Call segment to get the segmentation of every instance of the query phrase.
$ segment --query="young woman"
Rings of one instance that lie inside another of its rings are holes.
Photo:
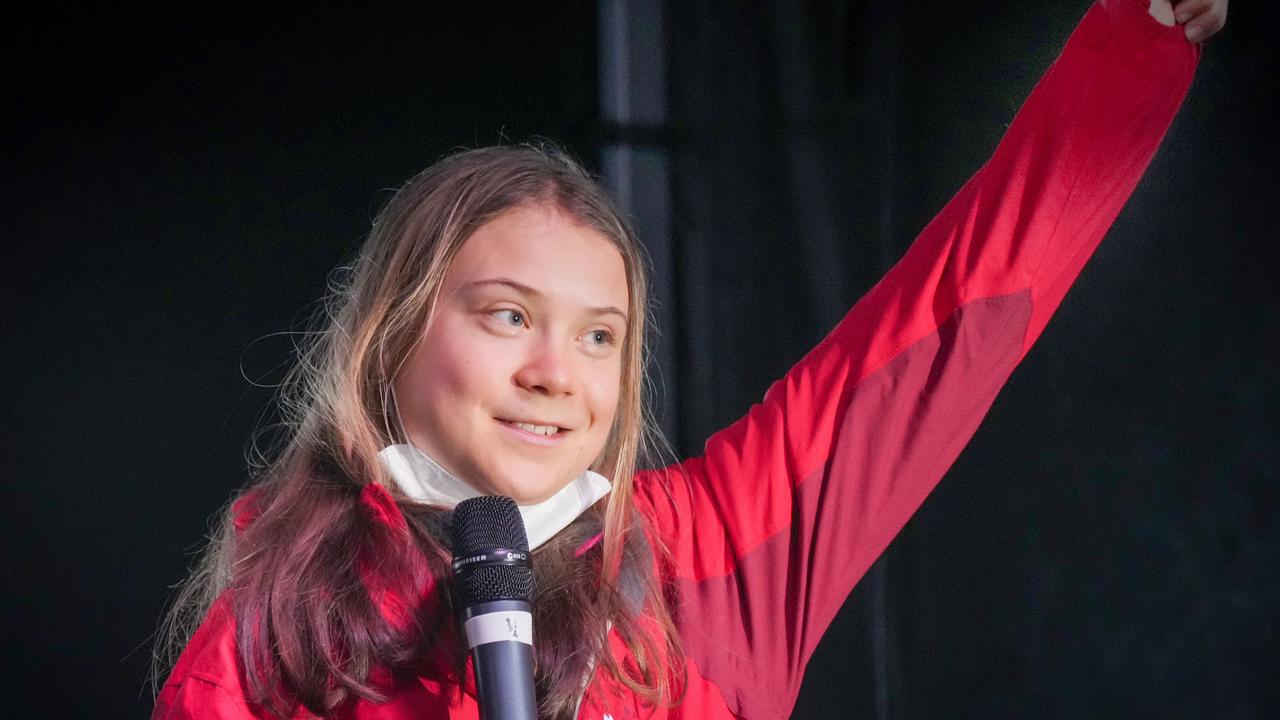
[[[1135,186],[1191,83],[1201,40],[1221,27],[1227,3],[1187,0],[1177,6],[1143,0],[1110,0],[1090,10],[989,161],[927,227],[901,261],[745,418],[709,439],[703,455],[662,470],[637,470],[650,439],[642,399],[646,290],[640,247],[605,195],[581,168],[555,150],[518,147],[476,149],[447,158],[407,183],[379,216],[344,289],[334,298],[330,324],[302,358],[283,401],[293,429],[272,465],[231,507],[221,533],[174,613],[175,634],[185,648],[158,696],[154,718],[336,717],[341,718],[476,717],[474,684],[451,606],[449,560],[443,529],[449,506],[475,494],[507,494],[519,503],[535,550],[536,678],[543,717],[788,717],[810,652],[851,589],[951,464]]]

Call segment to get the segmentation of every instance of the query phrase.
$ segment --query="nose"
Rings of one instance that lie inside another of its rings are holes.
[[[543,340],[531,346],[524,362],[515,374],[514,379],[517,385],[531,392],[549,396],[570,394],[572,390],[572,375],[565,349],[558,346],[553,342]]]

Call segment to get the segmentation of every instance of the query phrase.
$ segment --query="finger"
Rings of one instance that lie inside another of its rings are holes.
[[[1225,16],[1215,11],[1207,11],[1186,24],[1185,29],[1186,39],[1191,42],[1201,42],[1220,31],[1225,26]]]
[[[1166,26],[1171,27],[1176,24],[1172,4],[1167,0],[1151,0],[1148,10],[1148,13],[1159,22]]]
[[[1175,21],[1179,24],[1184,24],[1198,17],[1202,14],[1210,9],[1214,4],[1214,0],[1180,0],[1174,7],[1174,13]]]
[[[1226,3],[1215,3],[1211,7],[1188,22],[1184,29],[1187,34],[1187,40],[1191,42],[1201,42],[1217,34],[1226,24]]]

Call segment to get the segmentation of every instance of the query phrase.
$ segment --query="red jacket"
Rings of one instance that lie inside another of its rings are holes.
[[[1148,0],[1110,0],[1092,8],[1021,110],[991,159],[924,230],[898,264],[850,311],[829,336],[786,374],[744,418],[708,439],[703,455],[666,470],[641,472],[635,479],[637,504],[674,555],[677,623],[687,655],[689,690],[683,704],[655,715],[673,718],[785,718],[790,715],[808,657],[854,585],[934,487],[978,426],[999,390],[1039,334],[1137,183],[1165,133],[1192,80],[1200,49],[1184,41],[1181,28],[1162,26],[1147,13]],[[162,688],[153,719],[265,717],[247,702],[226,598],[215,604]],[[476,718],[473,690],[423,678],[384,704],[354,703],[341,714],[350,718]],[[644,710],[597,674],[586,692],[580,718],[645,718]]]

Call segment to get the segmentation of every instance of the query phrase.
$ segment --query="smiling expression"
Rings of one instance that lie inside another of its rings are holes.
[[[523,505],[547,499],[592,465],[605,446],[617,412],[629,294],[623,256],[605,236],[578,223],[555,207],[525,204],[505,211],[476,230],[459,249],[442,281],[433,316],[394,382],[399,413],[410,440],[452,474],[486,494],[508,495]]]

